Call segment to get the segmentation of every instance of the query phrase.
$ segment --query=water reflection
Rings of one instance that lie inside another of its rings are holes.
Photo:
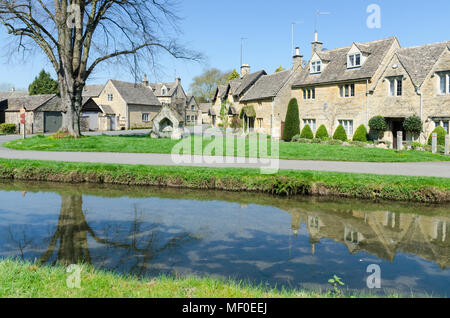
[[[328,200],[309,198],[287,199],[251,194],[105,186],[71,186],[55,184],[18,183],[0,184],[0,256],[39,260],[43,263],[54,264],[93,263],[96,267],[140,275],[175,274],[217,275],[292,287],[309,286],[323,288],[331,274],[340,274],[349,287],[359,289],[365,289],[365,271],[368,264],[375,263],[383,266],[383,286],[405,291],[414,290],[444,294],[450,293],[449,257],[450,253],[450,218],[447,206],[382,203],[348,200]]]

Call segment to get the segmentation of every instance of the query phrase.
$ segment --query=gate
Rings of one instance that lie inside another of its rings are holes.
[[[62,126],[62,113],[58,112],[44,112],[44,133],[54,133],[60,130]]]

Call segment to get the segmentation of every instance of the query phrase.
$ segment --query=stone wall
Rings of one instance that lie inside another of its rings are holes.
[[[148,106],[132,105],[128,105],[130,128],[135,127],[152,127],[152,121],[161,109],[161,106]],[[149,114],[149,119],[146,123],[142,119],[142,115],[145,113]]]

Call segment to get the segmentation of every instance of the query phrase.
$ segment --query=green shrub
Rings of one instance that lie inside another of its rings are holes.
[[[290,100],[286,116],[282,139],[285,141],[291,141],[293,136],[300,134],[300,127],[299,112],[297,99],[294,98]]]
[[[328,145],[342,145],[343,143],[343,141],[339,140],[330,140],[325,143]]]
[[[317,138],[313,138],[315,139],[312,139],[312,143],[315,144],[321,144],[322,142],[322,140]]]
[[[299,133],[298,135],[296,135],[293,137],[292,137],[291,141],[294,142],[299,142],[300,138],[300,137]]]
[[[316,138],[318,139],[325,140],[329,138],[329,135],[327,130],[325,126],[326,125],[321,125],[317,131],[316,134]]]
[[[420,135],[423,129],[421,120],[419,116],[414,115],[405,119],[404,123],[403,121],[403,126],[406,132],[409,132],[415,135]]]
[[[370,130],[374,132],[377,137],[377,138],[381,139],[382,137],[382,135],[387,128],[387,125],[383,117],[381,116],[376,116],[370,119],[369,124]]]
[[[304,144],[312,144],[312,139],[299,138],[297,142]]]
[[[313,139],[314,137],[314,135],[309,125],[306,125],[303,129],[301,133],[300,138],[309,139]]]
[[[447,133],[446,132],[444,128],[440,126],[438,126],[430,135],[428,141],[428,145],[432,145],[432,135],[435,133],[437,133],[437,144],[441,146],[445,146],[445,137]]]
[[[367,142],[367,130],[365,126],[366,125],[360,125],[355,132],[353,137],[353,141],[366,142]]]
[[[0,133],[7,134],[15,134],[16,132],[16,125],[11,123],[2,123],[4,124],[0,124]]]
[[[234,116],[231,121],[230,127],[234,130],[238,130],[238,129],[242,128],[242,121],[239,116]]]
[[[347,135],[345,130],[343,126],[341,125],[339,125],[336,130],[333,136],[333,139],[343,141],[343,142],[347,141]]]
[[[364,148],[365,148],[369,145],[365,142],[359,141],[352,141],[349,143],[353,146]]]

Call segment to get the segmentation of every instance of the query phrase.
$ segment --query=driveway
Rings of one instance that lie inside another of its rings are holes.
[[[253,160],[246,158],[229,158],[233,162],[218,162],[219,157],[199,156],[178,157],[176,161],[170,154],[150,154],[116,153],[50,152],[38,151],[21,151],[9,149],[0,145],[0,158],[11,159],[23,159],[53,161],[80,162],[98,163],[144,165],[181,166],[208,167],[231,168],[257,168],[266,167],[268,163],[248,162]],[[386,175],[394,175],[428,177],[439,177],[450,178],[450,162],[393,163],[344,162],[318,161],[279,160],[279,169],[323,171],[334,172],[359,173]],[[106,134],[116,135],[131,134],[146,134],[148,131],[135,131],[133,132],[107,132]],[[19,136],[0,136],[0,144],[12,140],[20,138]],[[90,133],[87,135],[95,135],[103,133]]]

